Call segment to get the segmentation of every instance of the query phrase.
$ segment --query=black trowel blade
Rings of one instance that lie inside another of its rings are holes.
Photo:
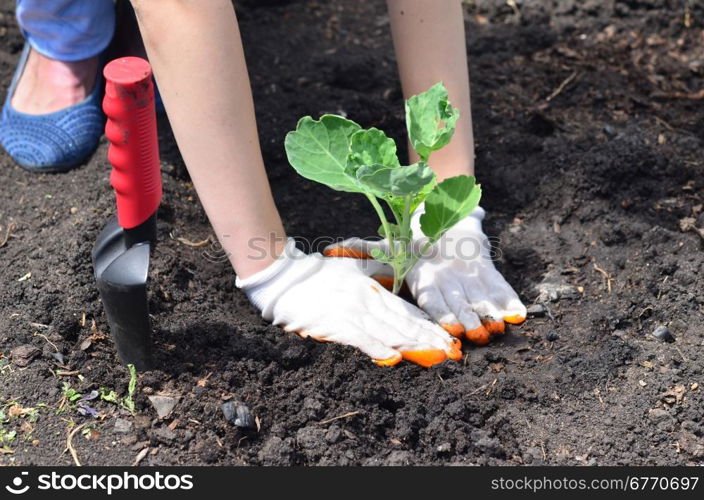
[[[93,253],[93,260],[96,278],[101,299],[107,315],[111,333],[121,360],[126,364],[133,364],[139,372],[151,368],[151,328],[148,309],[147,284],[151,243],[147,241],[135,244],[128,248],[129,234],[118,225],[116,220],[111,220],[97,238]]]

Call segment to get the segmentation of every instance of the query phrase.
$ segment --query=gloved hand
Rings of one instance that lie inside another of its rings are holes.
[[[273,264],[249,278],[236,280],[236,285],[245,291],[252,303],[261,310],[263,317],[288,331],[320,341],[341,343],[356,347],[371,357],[375,363],[381,366],[395,365],[403,359],[428,367],[448,359],[458,360],[462,358],[461,343],[429,320],[421,310],[392,294],[359,270],[353,259],[325,259],[319,254],[306,255],[295,247],[295,240],[289,239],[284,252]]]
[[[488,239],[480,227],[486,211],[478,206],[471,214],[447,231],[443,237],[430,248],[407,275],[406,282],[419,307],[425,311],[447,331],[456,337],[464,336],[475,344],[484,345],[489,342],[491,334],[502,334],[505,330],[505,323],[520,324],[526,319],[526,309],[513,289],[496,269],[491,259]],[[367,240],[352,238],[326,248],[324,254],[331,257],[345,257],[370,258],[372,248],[378,248],[385,252],[388,247],[387,240]],[[421,205],[413,215],[411,227],[414,237],[413,247],[418,250],[426,240],[420,228],[419,219],[425,208]],[[362,267],[367,274],[379,278],[379,282],[387,284],[392,273],[390,268],[366,264]]]

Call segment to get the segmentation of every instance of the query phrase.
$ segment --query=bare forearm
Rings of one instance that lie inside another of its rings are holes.
[[[285,234],[271,194],[260,150],[250,85],[235,12],[230,0],[133,0],[144,41],[177,143],[203,205],[216,232],[238,275],[246,277],[269,265],[283,248]],[[266,248],[266,256],[253,247],[253,242],[260,248]]]
[[[457,123],[455,134],[449,145],[431,156],[431,165],[440,179],[457,175],[474,173],[474,150],[465,33],[461,0],[387,0],[394,44],[404,95],[406,99],[423,91],[442,80],[448,90],[451,103],[460,110],[460,118]],[[410,149],[411,161],[417,161],[415,153]]]

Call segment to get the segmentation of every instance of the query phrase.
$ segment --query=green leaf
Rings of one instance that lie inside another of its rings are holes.
[[[127,409],[134,415],[135,409],[135,404],[133,398],[136,391],[137,377],[137,373],[136,368],[132,363],[127,365],[130,376],[130,379],[128,385],[128,393],[126,397],[122,401],[122,405]]]
[[[413,213],[422,202],[426,199],[428,195],[437,185],[437,179],[434,177],[433,181],[425,185],[419,193],[415,195],[411,203],[410,209],[410,213]]]
[[[321,183],[339,191],[354,192],[362,192],[355,179],[346,172],[346,168],[350,147],[351,136],[362,128],[357,123],[336,115],[324,115],[317,121],[308,116],[303,118],[298,122],[296,130],[288,133],[285,139],[285,148],[289,162],[300,175],[308,179]]]
[[[437,184],[436,180],[434,177],[433,180],[424,186],[417,194],[412,197],[409,213],[413,214],[421,203],[425,200],[427,196]],[[398,220],[401,220],[405,207],[405,197],[397,197],[391,196],[386,198],[387,203]]]
[[[347,162],[348,173],[353,176],[359,168],[364,166],[379,165],[387,167],[398,167],[400,164],[397,155],[397,149],[394,140],[386,136],[384,132],[375,128],[371,128],[367,130],[359,130],[352,135],[350,143],[350,153]]]
[[[459,111],[451,105],[448,99],[448,92],[441,82],[424,92],[412,97],[405,103],[406,115],[406,121],[409,139],[414,149],[423,160],[427,161],[432,152],[439,149],[448,144],[454,132],[456,122],[459,116]]]
[[[420,218],[420,224],[423,232],[432,242],[436,241],[449,229],[468,215],[478,205],[481,195],[481,187],[475,183],[475,178],[471,176],[461,175],[446,179],[435,186],[425,200],[425,212]]]
[[[100,387],[99,389],[100,399],[104,401],[116,404],[118,403],[118,395],[116,391],[105,387]]]
[[[428,165],[424,162],[420,162],[409,166],[399,167],[389,167],[377,164],[360,167],[357,171],[357,179],[360,185],[367,188],[378,196],[383,198],[389,194],[393,196],[400,197],[416,194],[435,179],[435,175]]]

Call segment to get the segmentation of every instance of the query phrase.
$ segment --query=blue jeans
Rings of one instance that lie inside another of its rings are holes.
[[[98,55],[110,44],[115,28],[115,8],[113,0],[17,0],[16,16],[25,38],[34,50],[52,59],[64,61],[75,61],[89,58]]]

